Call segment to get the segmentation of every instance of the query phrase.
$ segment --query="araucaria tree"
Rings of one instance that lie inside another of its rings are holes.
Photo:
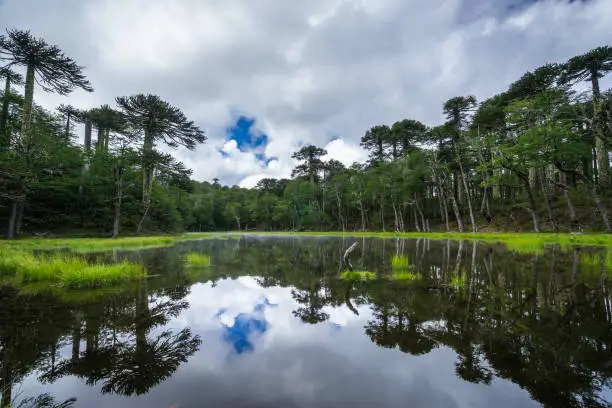
[[[193,151],[198,144],[204,143],[207,139],[203,131],[198,128],[193,122],[188,120],[182,111],[163,100],[159,96],[139,94],[127,97],[119,97],[115,100],[122,110],[127,120],[133,128],[143,133],[142,164],[142,202],[144,206],[143,216],[138,227],[138,232],[140,232],[150,207],[153,178],[157,156],[154,151],[156,144],[161,143],[174,148],[181,145]]]
[[[599,182],[600,186],[608,186],[610,182],[610,162],[608,150],[610,142],[610,138],[606,134],[606,129],[605,124],[601,122],[603,117],[601,109],[602,101],[599,80],[612,70],[612,47],[608,46],[603,46],[591,50],[584,54],[572,58],[566,63],[564,79],[568,83],[580,81],[590,81],[592,90],[592,102],[593,110],[592,127],[596,143],[595,147],[596,151]]]
[[[68,57],[56,46],[48,44],[45,40],[33,36],[29,31],[15,30],[8,30],[6,36],[0,36],[0,60],[11,65],[21,65],[26,67],[26,72],[21,131],[22,142],[26,147],[30,142],[30,131],[32,119],[32,111],[35,81],[47,92],[54,92],[64,95],[71,93],[76,87],[91,92],[93,89],[83,73],[83,67],[78,65],[75,61]]]
[[[11,86],[16,86],[23,85],[23,78],[19,73],[15,72],[8,67],[0,68],[0,80],[4,78],[5,83],[0,121],[0,150],[8,148],[10,141],[10,135],[7,128],[8,122]]]
[[[478,232],[473,209],[470,189],[467,182],[467,175],[463,163],[466,158],[465,150],[462,141],[462,137],[463,133],[467,127],[467,122],[469,113],[476,108],[476,98],[472,95],[465,97],[456,97],[449,100],[443,105],[443,111],[447,118],[447,125],[451,131],[451,143],[460,172],[460,176],[461,182],[468,206],[469,214],[473,232]]]

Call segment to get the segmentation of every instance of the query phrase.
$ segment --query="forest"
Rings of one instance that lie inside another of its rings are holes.
[[[324,161],[325,149],[310,144],[303,146],[291,156],[299,162],[289,179],[263,179],[252,189],[221,185],[218,180],[194,181],[191,170],[165,150],[181,146],[193,150],[208,139],[204,132],[177,107],[154,94],[125,95],[96,108],[82,109],[67,104],[50,111],[35,103],[35,91],[68,95],[76,89],[94,92],[83,67],[57,47],[25,30],[8,30],[0,38],[0,77],[4,82],[0,128],[0,230],[9,240],[21,235],[74,234],[109,236],[226,230],[435,232],[521,231],[552,232],[612,231],[609,215],[611,175],[609,151],[612,144],[612,90],[600,90],[600,82],[612,69],[612,46],[601,46],[564,61],[552,62],[524,74],[501,93],[479,102],[474,95],[455,96],[439,107],[447,121],[434,127],[413,119],[400,119],[392,124],[380,124],[364,131],[360,145],[370,153],[368,161],[346,167],[337,160]]]

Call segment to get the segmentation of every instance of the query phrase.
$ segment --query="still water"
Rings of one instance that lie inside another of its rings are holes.
[[[180,243],[170,248],[87,255],[109,260],[126,258],[146,266],[150,277],[107,290],[63,292],[44,288],[0,288],[0,377],[4,390],[3,401],[16,401],[46,393],[59,402],[75,397],[74,407],[146,407],[175,408],[208,407],[554,407],[609,406],[612,369],[612,312],[608,270],[612,254],[604,249],[548,247],[538,253],[527,254],[508,250],[504,245],[448,241],[260,236]],[[350,257],[354,268],[377,273],[378,279],[367,281],[341,279],[343,253],[355,240],[360,244]],[[190,251],[210,254],[213,264],[207,268],[190,268],[184,258]],[[395,277],[391,259],[398,254],[408,259],[410,273]]]

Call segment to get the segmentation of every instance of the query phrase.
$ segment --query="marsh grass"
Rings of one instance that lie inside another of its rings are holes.
[[[392,265],[392,269],[397,270],[401,269],[404,270],[408,270],[410,266],[408,257],[404,255],[395,255],[392,259],[391,263]]]
[[[352,280],[361,280],[363,281],[376,279],[376,274],[372,272],[366,271],[358,271],[360,270],[355,271],[345,270],[340,275],[341,279]]]
[[[89,263],[86,259],[72,255],[62,254],[50,254],[36,255],[23,251],[10,250],[6,248],[0,248],[0,274],[4,282],[11,282],[17,285],[29,284],[39,282],[55,283],[61,286],[78,288],[85,287],[96,287],[116,284],[131,279],[145,275],[146,273],[143,267],[124,260],[115,264]]]
[[[211,263],[211,259],[209,255],[195,252],[191,252],[193,253],[188,253],[186,257],[186,260],[189,266],[198,267],[206,267],[210,266]]]

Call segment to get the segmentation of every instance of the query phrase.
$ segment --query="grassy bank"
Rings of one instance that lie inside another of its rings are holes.
[[[30,238],[20,239],[12,241],[0,240],[0,248],[5,247],[16,250],[22,250],[26,251],[36,249],[69,249],[75,252],[84,252],[107,251],[118,249],[126,251],[171,246],[178,242],[194,240],[212,239],[222,237],[227,237],[227,234],[204,233],[196,233],[173,236],[152,236],[136,237],[110,238]]]
[[[71,288],[98,287],[118,284],[124,281],[146,275],[142,266],[125,261],[112,264],[90,263],[83,258],[62,254],[53,254],[35,255],[29,252],[0,247],[0,280],[4,283],[20,286],[33,283],[49,283]]]
[[[244,235],[273,235],[296,236],[340,236],[358,238],[366,237],[396,239],[397,238],[409,238],[413,239],[424,238],[435,240],[461,240],[504,243],[519,250],[522,247],[540,247],[549,244],[595,246],[612,246],[612,234],[578,234],[530,233],[444,233],[440,232],[424,233],[403,233],[381,232],[264,232],[250,232],[248,233],[234,233]]]
[[[587,246],[612,247],[612,234],[588,234],[518,233],[444,233],[440,232],[428,233],[357,232],[254,232],[204,233],[190,233],[173,236],[157,236],[112,238],[29,238],[12,241],[0,240],[0,248],[6,247],[17,250],[30,251],[34,249],[69,249],[76,252],[88,252],[118,250],[136,250],[140,249],[172,246],[178,242],[193,240],[216,239],[226,239],[231,236],[249,235],[284,236],[324,236],[362,238],[368,237],[393,239],[402,238],[414,239],[423,238],[435,240],[464,240],[506,244],[509,249],[519,252],[533,252],[547,245],[557,244],[563,246],[576,245]]]

